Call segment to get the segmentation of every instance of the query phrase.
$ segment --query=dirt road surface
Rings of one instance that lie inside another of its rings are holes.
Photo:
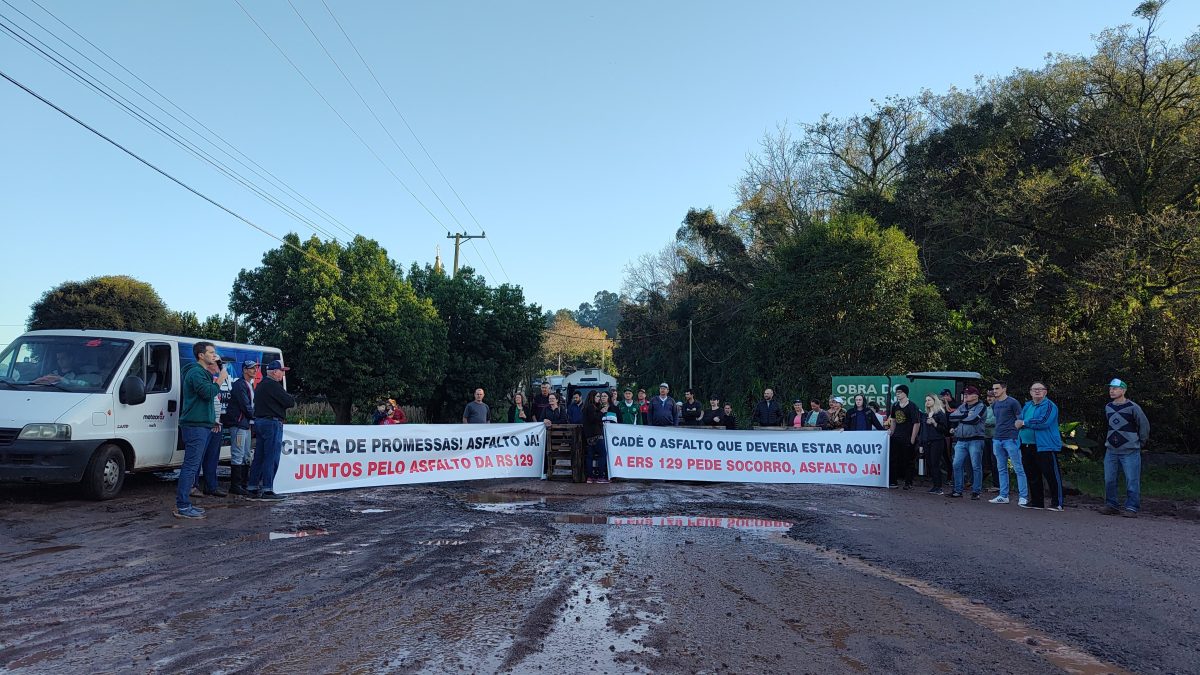
[[[1091,506],[1054,513],[898,491],[824,486],[624,482],[588,486],[532,481],[454,483],[297,495],[281,503],[204,499],[210,517],[196,522],[171,518],[174,482],[160,476],[135,476],[113,502],[82,502],[70,488],[0,487],[0,670],[7,672],[292,673],[482,672],[1075,673],[1200,672],[1200,523],[1165,517],[1128,519],[1100,516]]]

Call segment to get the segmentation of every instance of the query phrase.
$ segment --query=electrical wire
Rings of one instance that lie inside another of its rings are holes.
[[[286,246],[295,250],[305,256],[329,267],[340,275],[341,271],[337,266],[300,248],[281,238],[172,175],[81,120],[12,77],[0,69],[0,76],[85,129],[94,134],[154,171],[212,205]]]
[[[449,234],[451,230],[437,216],[409,187],[346,119],[294,61],[287,54],[243,4],[242,0],[233,0],[255,26],[287,62],[373,157],[377,160],[392,177],[434,221]]]
[[[462,228],[462,224],[457,217],[425,177],[376,112],[373,106],[368,102],[328,48],[291,0],[287,1],[293,12],[305,27],[335,68],[394,146],[400,153],[425,186],[446,211],[455,224]],[[484,266],[489,276],[491,276],[491,270],[481,256],[480,261]]]
[[[238,157],[222,149],[210,139],[205,139],[215,148],[233,160],[304,204],[316,215],[352,238],[359,235],[338,219],[303,195],[286,182],[247,155],[210,127],[189,113],[171,99],[48,9],[36,0],[28,0],[34,5],[123,71],[216,139]],[[199,131],[160,106],[135,88],[96,62],[58,35],[16,7],[8,0],[2,1],[43,30],[94,64],[129,89],[200,137],[205,137]]]
[[[110,89],[80,66],[46,43],[16,24],[9,25],[2,20],[12,21],[0,14],[0,28],[16,41],[37,54],[77,81],[100,94],[139,122],[176,144],[194,157],[210,165],[231,180],[242,185],[262,199],[323,236],[337,240],[334,235],[267,192],[254,183],[175,131],[121,94]]]
[[[685,330],[689,327],[685,325],[659,332],[632,336],[619,336],[612,338],[588,337],[576,336],[544,329],[542,334],[553,335],[573,339],[595,341],[611,341],[615,342],[628,341],[633,341],[674,334]],[[692,321],[692,326],[711,322],[725,315],[737,312],[751,304],[752,300],[748,300],[740,304],[703,319]]]
[[[381,82],[336,15],[325,0],[321,0],[324,7],[373,80],[390,104],[392,108],[423,152],[426,157],[474,223],[483,232],[483,227],[440,167],[401,111],[396,103]],[[506,280],[511,281],[500,258],[497,254],[489,239],[487,239],[488,244]]]

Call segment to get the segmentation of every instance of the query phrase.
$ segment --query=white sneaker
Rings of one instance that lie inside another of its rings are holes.
[[[1028,502],[1027,498],[1021,497],[1018,502],[1019,507],[1020,506],[1027,506]]]
[[[1062,512],[1064,507],[1060,506],[1051,506],[1046,508],[1048,509],[1046,510],[1058,512]]]
[[[989,500],[989,503],[998,504],[1007,504],[1011,501],[1006,497],[997,496]]]

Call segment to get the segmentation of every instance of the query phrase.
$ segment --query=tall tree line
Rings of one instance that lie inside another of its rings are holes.
[[[1036,379],[1047,381],[1066,419],[1085,421],[1094,439],[1103,436],[1104,385],[1113,375],[1126,379],[1156,425],[1155,438],[1168,446],[1200,447],[1200,330],[1200,32],[1180,44],[1168,44],[1157,33],[1163,2],[1143,2],[1134,12],[1137,22],[1101,32],[1090,56],[1052,56],[1043,67],[981,82],[974,90],[885,98],[859,116],[829,117],[769,134],[747,164],[729,213],[689,210],[666,256],[678,267],[664,280],[641,260],[629,276],[657,280],[634,289],[623,312],[615,358],[622,371],[640,379],[685,379],[687,323],[691,321],[704,358],[696,358],[697,385],[743,405],[769,385],[793,395],[827,395],[831,375],[942,368],[969,369],[1023,386]]]

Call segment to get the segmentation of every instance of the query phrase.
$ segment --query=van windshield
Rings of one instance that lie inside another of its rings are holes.
[[[78,392],[98,392],[106,390],[132,344],[131,340],[77,336],[28,335],[20,337],[0,352],[0,382],[10,388],[29,390],[45,389]]]

